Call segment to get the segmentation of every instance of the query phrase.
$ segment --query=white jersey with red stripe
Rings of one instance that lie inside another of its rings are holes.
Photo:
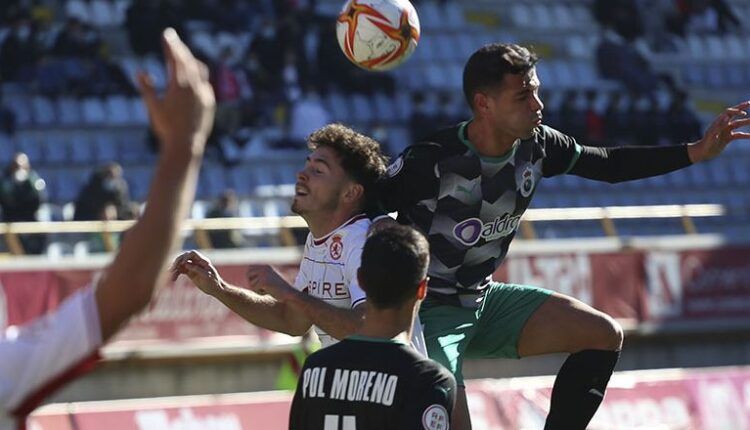
[[[44,392],[47,385],[59,380],[67,372],[72,370],[98,350],[102,343],[99,318],[93,287],[87,287],[67,298],[58,309],[38,319],[18,327],[9,327],[0,333],[0,429],[20,428],[22,424],[17,422],[14,413],[25,406],[31,397]]]
[[[361,256],[371,221],[366,215],[362,214],[353,217],[322,238],[314,238],[310,233],[307,237],[298,274],[294,283],[295,288],[338,308],[352,309],[366,301],[366,295],[358,283],[357,272],[361,263]],[[420,322],[417,316],[412,336],[412,344],[422,355],[427,356]],[[316,326],[315,330],[324,348],[339,341]]]

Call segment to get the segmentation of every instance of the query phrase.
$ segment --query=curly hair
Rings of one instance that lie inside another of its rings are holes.
[[[385,172],[387,159],[381,150],[380,144],[375,140],[341,124],[329,124],[313,132],[308,138],[308,149],[314,150],[320,147],[328,147],[335,151],[340,158],[343,169],[353,180],[363,186],[365,190],[365,196],[367,200],[376,182]]]

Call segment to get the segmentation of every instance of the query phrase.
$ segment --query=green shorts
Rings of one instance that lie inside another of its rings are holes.
[[[420,319],[424,329],[424,336],[429,357],[443,365],[455,375],[459,385],[463,385],[462,364],[464,358],[519,358],[517,346],[521,331],[528,319],[535,311],[553,292],[549,290],[530,286],[492,282],[485,293],[483,301],[478,310],[443,304],[429,297],[423,302],[420,311]]]

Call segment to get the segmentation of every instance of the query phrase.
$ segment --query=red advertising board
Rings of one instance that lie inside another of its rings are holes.
[[[613,376],[604,401],[588,428],[592,430],[640,430],[644,429],[679,430],[750,429],[750,368],[684,371],[647,371],[619,373]],[[30,430],[170,430],[195,429],[226,430],[287,429],[291,393],[273,394],[257,394],[191,397],[52,406],[38,411],[31,419]],[[474,428],[497,430],[539,429],[544,427],[553,377],[467,381],[467,394]]]
[[[640,322],[701,321],[709,319],[750,319],[750,246],[709,250],[669,251],[573,252],[511,257],[495,274],[496,279],[508,282],[536,285],[574,296],[618,318]],[[118,341],[179,341],[230,336],[244,336],[246,342],[256,344],[288,342],[289,338],[252,326],[214,299],[202,293],[181,277],[177,282],[159,291],[147,311],[134,319],[118,337]],[[69,294],[97,277],[98,271],[93,270],[48,270],[0,272],[0,326],[23,323],[54,308]],[[240,286],[244,285],[245,265],[234,264],[217,267],[225,279]],[[279,267],[290,282],[296,274],[296,264],[284,264]]]

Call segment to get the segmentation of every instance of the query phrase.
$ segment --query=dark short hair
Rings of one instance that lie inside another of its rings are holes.
[[[349,177],[364,187],[366,198],[370,194],[375,183],[385,172],[387,158],[383,155],[379,143],[373,139],[341,124],[329,124],[313,132],[308,138],[308,146],[311,151],[321,147],[328,147],[335,151],[340,158],[342,167]]]
[[[472,54],[465,66],[463,74],[463,91],[468,104],[473,109],[473,97],[476,92],[497,87],[501,85],[506,74],[524,74],[534,67],[539,60],[537,54],[525,47],[514,44],[493,43],[484,46]]]
[[[369,304],[380,309],[397,308],[415,295],[420,282],[426,277],[429,261],[429,246],[425,237],[414,228],[401,225],[392,225],[377,231],[368,238],[363,248],[361,265],[359,270],[361,283]]]

